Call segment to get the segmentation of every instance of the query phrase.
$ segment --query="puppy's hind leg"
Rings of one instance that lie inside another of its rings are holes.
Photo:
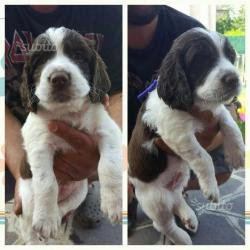
[[[42,244],[42,243],[39,239],[36,232],[33,230],[32,225],[32,220],[34,205],[33,195],[32,188],[32,180],[30,179],[21,179],[19,183],[19,194],[21,199],[22,207],[22,214],[17,217],[18,227],[18,233],[21,238],[22,238],[23,244],[31,245],[35,245]]]
[[[192,241],[189,235],[182,229],[176,225],[175,220],[173,215],[169,215],[168,219],[165,222],[165,223],[153,221],[153,225],[155,228],[157,230],[166,236],[170,241],[176,245],[191,245],[192,243]]]
[[[79,181],[76,183],[77,187],[66,200],[59,202],[59,209],[61,217],[62,217],[68,213],[68,212],[73,211],[83,202],[86,197],[88,190],[88,183],[87,179],[83,179],[85,180]]]
[[[149,216],[149,218],[153,220],[153,226],[160,232],[165,235],[172,242],[177,245],[191,245],[192,243],[190,236],[182,229],[176,225],[173,212],[173,206],[174,198],[172,194],[168,191],[164,189],[159,190],[159,188],[155,188],[149,187],[151,188],[141,189],[138,192],[136,189],[136,196],[145,213]]]
[[[18,219],[19,225],[19,227],[20,233],[19,233],[22,238],[23,244],[28,245],[37,245],[42,244],[42,242],[39,238],[36,232],[33,230],[32,225],[32,217],[28,217],[24,215],[20,215]]]
[[[180,192],[175,196],[176,198],[174,206],[174,212],[181,220],[184,226],[190,231],[194,233],[196,233],[196,232],[198,228],[198,221],[197,217],[194,212],[188,205]]]

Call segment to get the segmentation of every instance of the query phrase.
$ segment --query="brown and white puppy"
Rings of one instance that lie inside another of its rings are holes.
[[[130,181],[134,184],[136,196],[144,211],[153,221],[153,226],[175,244],[192,244],[190,236],[182,229],[176,225],[174,215],[179,216],[186,228],[194,232],[197,230],[198,221],[193,211],[186,203],[182,196],[183,189],[189,180],[189,169],[192,169],[198,178],[201,189],[205,197],[214,202],[218,202],[219,196],[214,167],[211,157],[196,139],[195,134],[204,130],[203,124],[188,112],[193,106],[197,106],[201,111],[208,110],[218,119],[221,132],[223,136],[224,153],[226,161],[236,168],[244,166],[244,144],[241,133],[237,125],[223,104],[240,93],[241,84],[237,70],[233,65],[236,57],[235,52],[226,38],[220,34],[199,28],[194,28],[184,33],[175,40],[171,49],[163,61],[159,73],[157,88],[151,92],[139,111],[135,127],[129,145],[129,151],[128,156]],[[159,136],[178,156],[168,156],[154,145],[154,139]]]
[[[60,28],[50,28],[44,33],[38,36],[34,42],[25,64],[22,88],[23,103],[30,112],[22,129],[23,145],[27,155],[27,161],[21,169],[20,194],[22,203],[23,213],[18,219],[20,234],[26,244],[46,244],[51,243],[50,239],[62,237],[62,218],[69,212],[76,209],[86,197],[88,188],[87,179],[80,181],[75,181],[63,186],[58,185],[53,170],[53,157],[57,151],[65,152],[73,149],[69,144],[48,130],[48,121],[53,120],[62,121],[73,127],[83,131],[87,131],[97,144],[100,152],[100,158],[98,169],[101,197],[101,209],[112,222],[119,222],[121,218],[122,200],[122,160],[121,131],[108,114],[101,102],[110,87],[110,82],[104,63],[98,54],[80,34],[75,31],[62,27]],[[65,200],[65,193],[72,193]]]

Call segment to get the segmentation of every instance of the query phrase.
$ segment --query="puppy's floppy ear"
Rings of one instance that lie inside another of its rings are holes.
[[[192,92],[190,87],[184,70],[182,64],[180,56],[178,55],[176,51],[170,51],[164,59],[159,72],[159,78],[157,87],[157,91],[160,98],[162,98],[165,103],[172,108],[186,111],[192,106],[193,102],[193,97]]]
[[[35,88],[33,80],[33,74],[32,65],[30,64],[30,60],[28,56],[24,66],[22,76],[22,82],[20,87],[20,91],[22,103],[23,106],[27,112],[32,112],[36,113],[39,100],[38,98],[35,94]]]
[[[101,58],[97,53],[97,52],[93,50],[93,57],[91,79],[90,78],[91,89],[89,94],[91,102],[102,102],[104,97],[108,92],[110,88],[111,84],[108,74],[106,70],[106,66],[102,59]]]

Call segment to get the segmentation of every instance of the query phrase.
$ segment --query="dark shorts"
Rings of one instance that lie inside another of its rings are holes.
[[[216,149],[210,152],[210,154],[212,158],[215,168],[215,172],[216,174],[225,173],[231,173],[233,168],[229,164],[225,162],[224,153],[224,151],[223,146],[221,146]],[[191,179],[196,179],[196,177],[192,170],[191,173]]]

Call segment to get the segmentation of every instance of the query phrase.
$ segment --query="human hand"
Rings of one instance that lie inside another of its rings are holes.
[[[74,148],[74,152],[57,153],[54,158],[54,171],[57,178],[60,182],[64,184],[70,181],[79,181],[88,177],[93,176],[93,174],[97,172],[97,168],[99,160],[99,152],[98,148],[96,144],[93,140],[88,134],[73,128],[69,126],[62,122],[56,121],[51,121],[48,126],[50,131],[63,139],[67,142]],[[109,105],[109,96],[105,95],[103,100],[103,104],[108,111]]]
[[[73,128],[69,126],[62,122],[56,121],[51,121],[48,126],[50,131],[63,139],[73,147],[74,151],[63,153],[57,153],[54,158],[54,171],[57,178],[59,182],[64,184],[70,181],[79,181],[83,179],[87,178],[96,172],[99,160],[99,152],[98,148],[96,144],[93,140],[88,134]]]
[[[15,185],[14,200],[14,212],[18,217],[21,213],[22,215],[22,208],[21,199],[19,193],[19,180],[21,179],[17,178],[16,181]]]
[[[56,154],[54,158],[54,171],[57,179],[60,184],[65,184],[71,181],[79,181],[94,175],[92,174],[96,172],[99,160],[99,152],[98,148],[96,144],[91,137],[87,134],[70,127],[62,122],[56,121],[51,121],[49,124],[50,131],[62,138],[67,142],[74,148],[75,152],[60,153]],[[14,197],[14,212],[17,216],[22,214],[22,207],[21,200],[19,194],[19,182],[20,178],[16,178],[16,181]]]

